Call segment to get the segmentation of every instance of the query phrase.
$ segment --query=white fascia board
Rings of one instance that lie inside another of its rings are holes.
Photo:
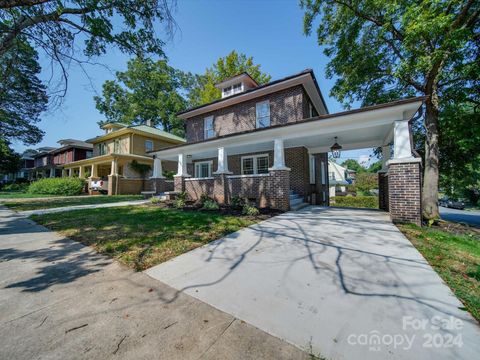
[[[277,138],[281,138],[285,140],[320,135],[333,134],[344,131],[352,131],[394,123],[394,121],[403,119],[403,112],[413,108],[417,109],[422,103],[421,99],[420,101],[354,113],[348,113],[343,115],[310,121],[295,123],[290,125],[268,128],[264,130],[220,138],[208,141],[184,145],[184,146],[161,150],[154,153],[157,156],[163,159],[174,157],[180,153],[191,154],[198,152],[206,151],[222,147],[228,148],[237,145],[243,145],[254,144],[262,142],[272,141]],[[384,139],[374,139],[372,146],[381,146]],[[345,149],[348,144],[341,144]]]

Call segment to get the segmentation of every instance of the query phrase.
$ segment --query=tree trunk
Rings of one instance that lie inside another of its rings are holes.
[[[439,167],[439,119],[438,96],[434,90],[426,102],[425,129],[426,127],[425,156],[425,163],[423,184],[422,201],[423,217],[427,220],[433,220],[439,218],[438,201]]]

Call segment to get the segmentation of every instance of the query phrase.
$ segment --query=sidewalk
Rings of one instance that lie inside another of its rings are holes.
[[[39,215],[53,213],[70,211],[77,210],[88,209],[105,208],[125,206],[134,205],[140,205],[145,204],[151,202],[148,200],[136,200],[132,201],[127,201],[111,203],[100,204],[78,205],[73,206],[61,207],[46,209],[42,209],[17,212],[25,216],[35,215]]]
[[[308,359],[308,354],[240,320],[188,295],[180,293],[168,286],[141,273],[132,271],[80,244],[65,238],[40,226],[21,215],[0,207],[0,359],[59,358],[80,359]]]

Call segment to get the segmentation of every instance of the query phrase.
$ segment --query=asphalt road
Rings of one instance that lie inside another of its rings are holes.
[[[440,207],[440,214],[442,219],[444,220],[464,223],[475,226],[480,226],[480,211],[469,211],[453,209],[450,208]]]

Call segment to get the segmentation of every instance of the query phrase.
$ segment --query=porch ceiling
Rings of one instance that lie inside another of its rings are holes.
[[[338,142],[345,150],[349,150],[381,146],[391,143],[393,138],[393,126],[396,120],[408,120],[416,113],[423,102],[423,98],[415,98],[346,112],[317,117],[300,122],[243,133],[233,136],[227,136],[201,142],[188,144],[156,151],[155,155],[164,160],[177,160],[178,154],[182,153],[188,155],[193,159],[217,157],[217,147],[226,147],[228,155],[265,151],[273,149],[273,141],[277,138],[283,138],[285,147],[293,147],[304,146],[308,148],[311,153],[327,152],[334,142],[334,136],[338,137]]]

